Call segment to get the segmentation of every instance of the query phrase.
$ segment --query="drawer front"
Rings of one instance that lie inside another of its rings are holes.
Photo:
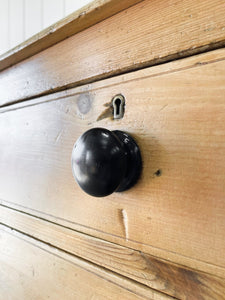
[[[1,110],[0,126],[1,130],[0,141],[1,145],[0,168],[0,197],[3,204],[104,239],[151,253],[196,268],[196,261],[225,268],[225,241],[224,237],[225,223],[225,173],[223,168],[225,161],[225,126],[224,122],[225,104],[225,50],[218,50],[206,54],[147,69],[84,86],[9,107]],[[104,198],[94,198],[84,193],[74,181],[71,170],[71,152],[75,141],[83,132],[93,127],[104,127],[112,130],[116,129],[123,130],[134,136],[141,149],[143,161],[143,169],[141,178],[134,188],[122,193],[116,193]],[[119,93],[123,94],[126,100],[125,113],[121,120],[113,120],[110,103],[113,96]]]
[[[11,231],[3,226],[0,226],[0,237],[1,241],[0,254],[0,298],[6,300],[20,299],[27,300],[33,299],[42,300],[48,299],[59,300],[64,299],[68,300],[91,299],[121,299],[132,300],[141,299],[168,300],[173,298],[152,290],[121,277],[115,275],[92,264],[79,259],[73,256],[18,233]]]
[[[207,274],[205,269],[203,272],[180,265],[170,262],[166,259],[160,259],[139,250],[136,250],[87,235],[46,220],[41,219],[6,207],[0,206],[1,222],[6,226],[11,227],[15,230],[24,233],[32,238],[62,250],[62,251],[91,262],[99,266],[114,272],[114,275],[121,275],[133,280],[137,283],[142,283],[150,293],[154,289],[178,299],[208,299],[210,300],[225,299],[225,286],[224,273],[220,272],[216,276],[212,274],[215,270],[212,265]],[[129,288],[128,282],[124,282],[123,287]],[[16,245],[16,251],[18,252],[20,248]],[[12,247],[13,243],[8,247]]]

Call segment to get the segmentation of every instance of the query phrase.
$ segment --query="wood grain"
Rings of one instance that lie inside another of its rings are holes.
[[[57,43],[107,18],[139,2],[144,0],[96,0],[85,6],[59,21],[45,29],[39,33],[33,36],[24,42],[17,46],[0,56],[0,71],[19,62]]]
[[[150,299],[154,300],[171,299],[170,297],[148,288],[129,280],[105,270],[98,268],[94,265],[77,258],[64,252],[15,232],[7,230],[4,226],[0,226],[0,239],[1,243],[0,252],[0,261],[1,265],[0,272],[0,298],[6,300],[21,299],[25,300],[36,299],[74,299],[119,299],[125,299],[129,300],[138,299]]]
[[[0,73],[0,105],[4,105],[43,94],[91,82],[114,75],[197,53],[225,45],[224,17],[225,13],[225,2],[220,0],[202,0],[198,1],[182,0],[171,1],[159,0],[146,0],[123,11],[49,48]],[[50,40],[52,35],[47,35],[46,39]]]
[[[1,134],[0,139],[1,148],[0,163],[0,198],[4,204],[24,210],[69,227],[107,240],[152,254],[192,268],[215,274],[224,274],[225,260],[225,241],[224,237],[225,227],[225,189],[224,184],[225,176],[223,166],[225,162],[224,112],[225,108],[224,94],[225,70],[225,50],[218,50],[210,53],[140,71],[39,99],[29,102],[2,110],[0,121]],[[133,189],[123,193],[115,193],[106,198],[94,198],[83,193],[73,179],[70,162],[73,145],[77,138],[88,128],[99,127],[125,130],[135,137],[140,146],[143,158],[143,171],[141,179]],[[110,104],[112,97],[121,92],[126,98],[125,118],[116,121],[112,120]],[[127,211],[129,239],[126,241],[122,210]],[[161,176],[157,176],[159,169]]]
[[[154,289],[179,299],[225,299],[225,279],[213,275],[186,268],[183,266],[172,264],[164,260],[160,260],[155,257],[148,254],[95,238],[58,225],[23,213],[0,206],[1,222],[10,227],[48,244],[80,257],[132,279]]]

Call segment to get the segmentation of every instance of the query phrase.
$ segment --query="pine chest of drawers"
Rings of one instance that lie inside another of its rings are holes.
[[[107,0],[95,2],[2,57],[0,79],[0,218],[1,225],[0,242],[0,299],[221,299],[225,299],[225,124],[225,51],[223,47],[225,39],[225,4],[221,1],[200,0],[196,2],[188,0],[170,1],[126,1]],[[141,176],[135,186],[126,191],[99,198],[88,195],[81,190],[74,180],[71,169],[71,155],[74,143],[83,132],[96,127],[125,131],[134,137],[140,148],[143,166]],[[114,119],[112,100],[117,94],[125,98],[124,115],[119,119]]]

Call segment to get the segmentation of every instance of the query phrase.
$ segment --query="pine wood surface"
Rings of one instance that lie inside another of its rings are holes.
[[[225,156],[224,121],[225,50],[218,50],[209,53],[128,74],[42,98],[2,109],[0,124],[1,131],[0,140],[1,145],[0,168],[0,197],[3,204],[8,205],[94,236],[154,255],[196,269],[217,275],[223,276],[225,263],[224,217],[225,209],[224,199],[225,191],[224,182],[225,176],[223,168]],[[141,179],[133,189],[123,193],[115,193],[106,198],[93,198],[83,193],[73,180],[70,163],[71,151],[75,141],[87,128],[100,127],[125,130],[134,136],[140,146],[143,158],[143,171]],[[113,121],[110,103],[112,97],[120,92],[126,97],[126,110],[123,120]],[[126,211],[128,218],[127,229],[122,214],[122,210]],[[156,176],[159,169],[162,176]]]
[[[141,299],[161,300],[172,299],[170,297],[136,283],[121,276],[117,276],[113,273],[86,262],[55,248],[8,229],[0,225],[0,262],[1,266],[0,271],[0,299],[8,300],[21,299],[25,300],[36,299],[40,300],[50,299],[57,300],[66,299],[70,300],[91,299],[108,299],[117,300],[124,299],[128,300]]]
[[[78,10],[47,28],[5,53],[0,56],[0,71],[19,62],[71,36],[119,12],[143,0],[95,0]]]
[[[158,259],[141,251],[138,251],[115,244],[83,234],[33,216],[0,206],[0,210],[1,222],[9,227],[32,237],[36,239],[63,250],[74,255],[81,257],[96,264],[132,279],[154,289],[179,299],[225,299],[225,271],[222,278],[187,268],[181,265],[172,264],[165,260]]]
[[[225,41],[225,27],[224,23],[225,7],[225,2],[220,0],[202,0],[198,1],[182,0],[171,1],[159,0],[146,0],[78,33],[63,41],[7,69],[0,73],[0,105],[4,105],[43,94],[51,93],[58,90],[91,82],[118,74],[182,57],[223,46]],[[51,34],[46,34],[46,39],[51,41]],[[122,3],[125,1],[113,2],[111,3]],[[96,13],[94,9],[93,19]],[[26,46],[23,51],[27,52]]]

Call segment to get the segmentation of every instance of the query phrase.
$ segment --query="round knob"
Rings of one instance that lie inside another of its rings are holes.
[[[93,196],[100,197],[106,196],[114,192],[122,192],[132,187],[138,179],[140,175],[142,165],[140,151],[137,145],[131,136],[124,132],[116,130],[117,131],[112,131],[102,128],[94,128],[85,132],[75,143],[72,153],[72,170],[74,177],[81,188],[87,193]]]

